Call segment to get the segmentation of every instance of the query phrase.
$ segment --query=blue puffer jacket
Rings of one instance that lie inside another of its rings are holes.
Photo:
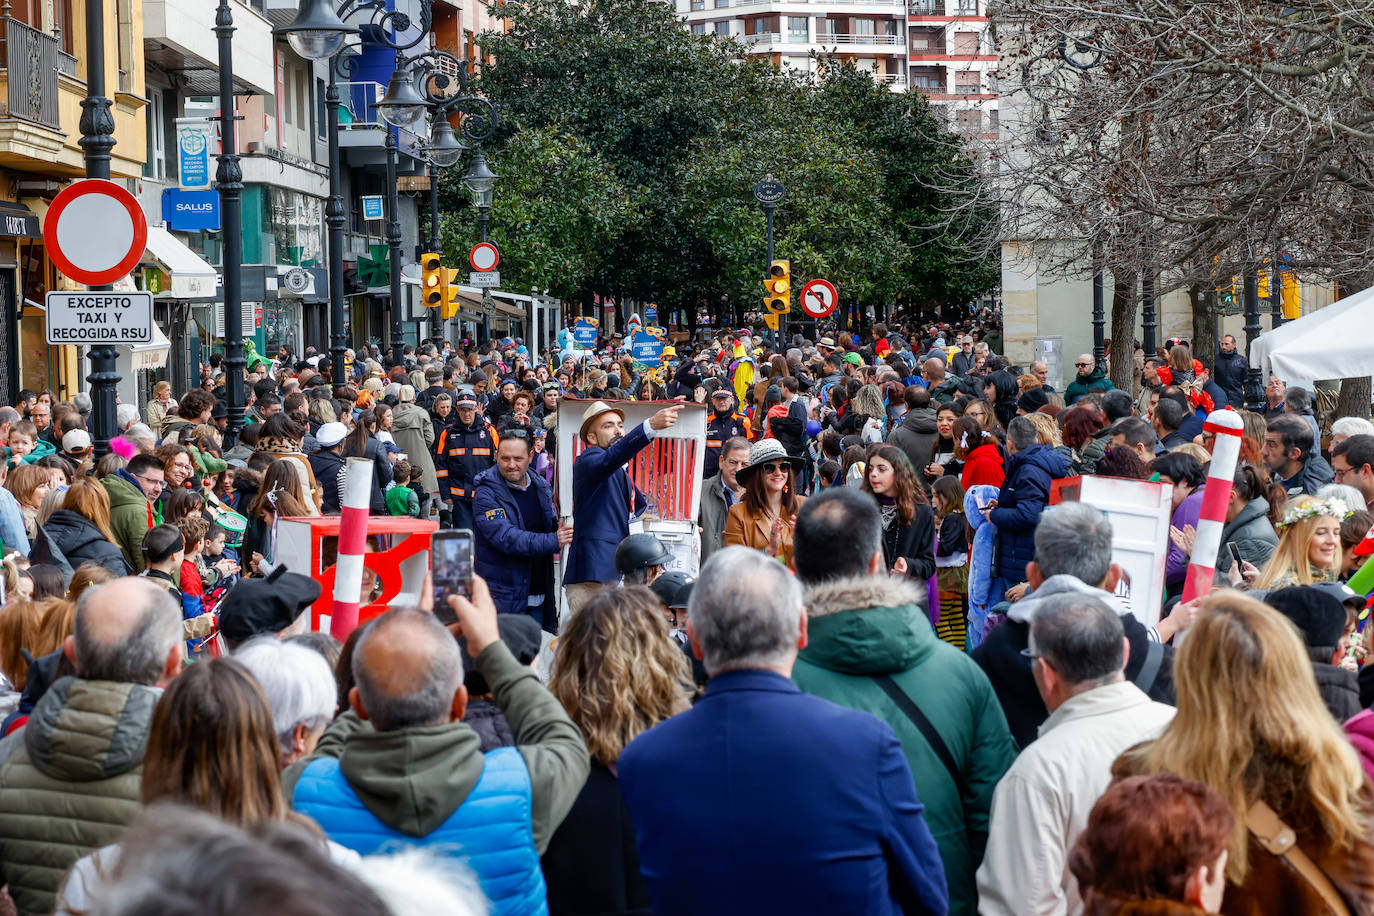
[[[1050,447],[1038,444],[1012,454],[1006,461],[1006,476],[998,497],[998,506],[989,513],[989,520],[997,527],[999,576],[1009,586],[1026,580],[1025,567],[1034,557],[1034,534],[1040,515],[1048,505],[1051,481],[1075,475],[1069,461]]]
[[[475,571],[484,578],[500,613],[526,613],[528,596],[533,593],[545,595],[545,611],[552,611],[556,602],[550,565],[545,583],[531,583],[531,560],[537,557],[549,557],[559,550],[551,487],[540,475],[529,473],[530,485],[536,488],[545,526],[550,531],[539,533],[528,530],[528,523],[521,516],[515,496],[497,467],[492,467],[477,475],[473,492],[474,540]]]
[[[308,765],[298,779],[292,797],[292,808],[313,818],[330,839],[365,856],[388,844],[433,846],[460,855],[477,875],[482,889],[491,902],[493,916],[538,916],[547,913],[546,892],[531,826],[532,787],[526,765],[518,750],[510,746],[486,753],[481,777],[467,798],[439,827],[420,839],[385,825],[365,806],[342,773],[338,759],[321,758]]]

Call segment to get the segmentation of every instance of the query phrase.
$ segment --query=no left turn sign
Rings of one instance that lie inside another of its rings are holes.
[[[803,285],[800,302],[803,312],[809,317],[818,319],[828,317],[834,310],[838,302],[838,295],[836,287],[828,281],[823,279],[814,279]]]

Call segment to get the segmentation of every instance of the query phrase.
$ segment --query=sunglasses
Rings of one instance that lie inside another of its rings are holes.
[[[502,435],[509,438],[520,439],[532,439],[533,435],[529,430],[522,428],[514,428],[503,431]]]
[[[759,466],[764,473],[770,473],[785,472],[791,470],[791,465],[787,463],[777,462],[769,462]]]
[[[1090,363],[1079,362],[1075,364],[1077,368],[1087,368],[1092,366],[1094,364]]]

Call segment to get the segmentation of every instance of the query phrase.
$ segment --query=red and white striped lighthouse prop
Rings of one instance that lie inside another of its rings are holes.
[[[1231,493],[1242,441],[1243,422],[1238,412],[1222,409],[1208,414],[1203,431],[1214,435],[1212,454],[1189,565],[1182,595],[1183,603],[1208,594],[1211,590]]]
[[[330,634],[342,641],[358,626],[360,599],[373,475],[373,461],[368,458],[348,458],[344,472],[346,476],[342,495],[336,569],[330,623]]]

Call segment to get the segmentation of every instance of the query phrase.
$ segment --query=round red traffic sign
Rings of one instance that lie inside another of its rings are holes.
[[[823,279],[813,279],[804,285],[802,289],[800,303],[804,312],[808,317],[820,319],[829,316],[834,310],[838,302],[838,293],[836,287],[828,281]]]
[[[495,244],[488,242],[481,242],[471,247],[469,260],[474,271],[490,271],[496,269],[500,260],[500,253]]]
[[[86,179],[72,183],[58,194],[44,217],[43,238],[50,258],[59,271],[72,280],[90,286],[109,284],[129,274],[140,261],[145,251],[147,236],[146,218],[136,198],[122,186],[105,179]]]

